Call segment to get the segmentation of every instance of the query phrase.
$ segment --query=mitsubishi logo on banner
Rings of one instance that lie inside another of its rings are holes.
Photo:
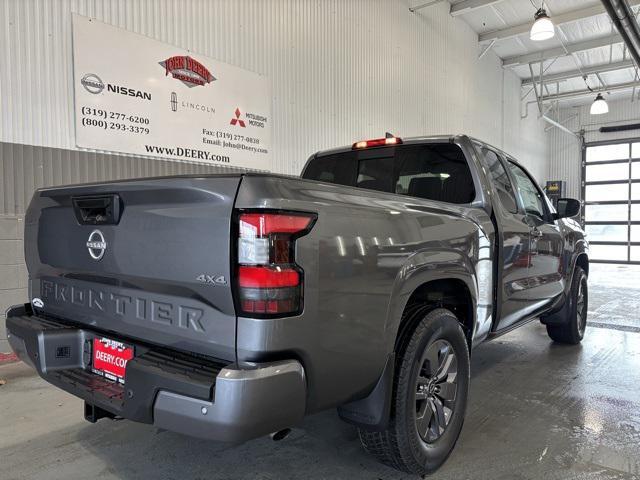
[[[234,113],[235,113],[235,118],[231,118],[230,124],[233,125],[239,124],[240,127],[246,127],[245,121],[241,119],[240,120],[241,111],[237,107]]]

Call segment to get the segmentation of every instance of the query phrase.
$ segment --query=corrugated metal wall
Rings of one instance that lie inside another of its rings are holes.
[[[546,181],[549,158],[547,141],[544,130],[545,126],[537,116],[530,114],[522,119],[520,99],[522,92],[520,81],[513,81],[510,71],[504,70],[505,77],[503,97],[503,123],[501,131],[503,136],[502,145],[503,150],[511,154],[527,167],[529,171],[540,182]],[[535,97],[534,93],[530,92],[528,97],[523,100],[528,101]]]
[[[609,114],[594,116],[590,115],[590,104],[572,108],[565,108],[560,110],[560,119],[571,130],[577,132],[584,130],[584,139],[585,143],[623,139],[640,138],[640,130],[611,133],[599,133],[600,126],[610,126],[629,123],[637,123],[640,116],[640,101],[632,102],[628,99],[609,102]],[[567,195],[576,198],[581,198],[581,176],[582,146],[580,140],[556,128],[552,128],[548,133],[548,146],[551,157],[549,162],[548,179],[567,180]]]
[[[161,0],[3,0],[0,4],[0,66],[0,141],[74,149],[71,23],[72,11],[267,75],[273,84],[273,170],[297,175],[310,152],[391,131],[404,136],[433,133],[464,132],[480,137],[527,160],[529,154],[520,141],[504,145],[503,112],[519,112],[519,80],[510,71],[502,72],[499,59],[491,53],[478,60],[477,35],[461,20],[449,16],[447,1],[413,14],[408,11],[408,0]],[[542,143],[544,137],[538,124],[522,132],[511,120],[506,127],[528,137],[523,144]]]
[[[550,156],[549,169],[547,177],[551,180],[565,180],[567,183],[567,188],[566,195],[573,198],[580,198],[581,194],[580,178],[581,176],[580,168],[581,164],[581,143],[579,139],[555,127],[549,130],[548,135],[548,140]],[[561,109],[559,117],[560,121],[568,128],[575,132],[580,131],[580,126],[579,110],[571,109]],[[577,113],[578,117],[568,120]]]
[[[0,143],[0,170],[3,174],[3,195],[0,195],[0,212],[6,215],[20,215],[24,214],[34,190],[41,187],[58,185],[131,178],[185,174],[212,173],[228,173],[240,170],[225,167],[201,164],[185,163],[149,158],[128,157],[120,155],[32,146],[19,144]]]

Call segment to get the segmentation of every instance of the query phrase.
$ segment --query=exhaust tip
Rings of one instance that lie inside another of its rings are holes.
[[[270,434],[271,439],[276,442],[285,439],[290,434],[292,430],[290,428],[286,428]]]

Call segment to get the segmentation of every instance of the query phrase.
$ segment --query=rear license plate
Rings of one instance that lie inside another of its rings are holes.
[[[134,348],[114,340],[103,337],[101,338],[94,338],[93,342],[92,363],[92,372],[108,379],[119,383],[124,384],[125,378],[126,364],[134,355]]]

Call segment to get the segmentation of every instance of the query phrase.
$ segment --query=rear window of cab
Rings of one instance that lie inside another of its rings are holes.
[[[389,146],[343,152],[319,156],[312,159],[302,174],[302,178],[367,189],[457,204],[471,203],[475,198],[475,188],[466,158],[459,146],[451,143]]]

